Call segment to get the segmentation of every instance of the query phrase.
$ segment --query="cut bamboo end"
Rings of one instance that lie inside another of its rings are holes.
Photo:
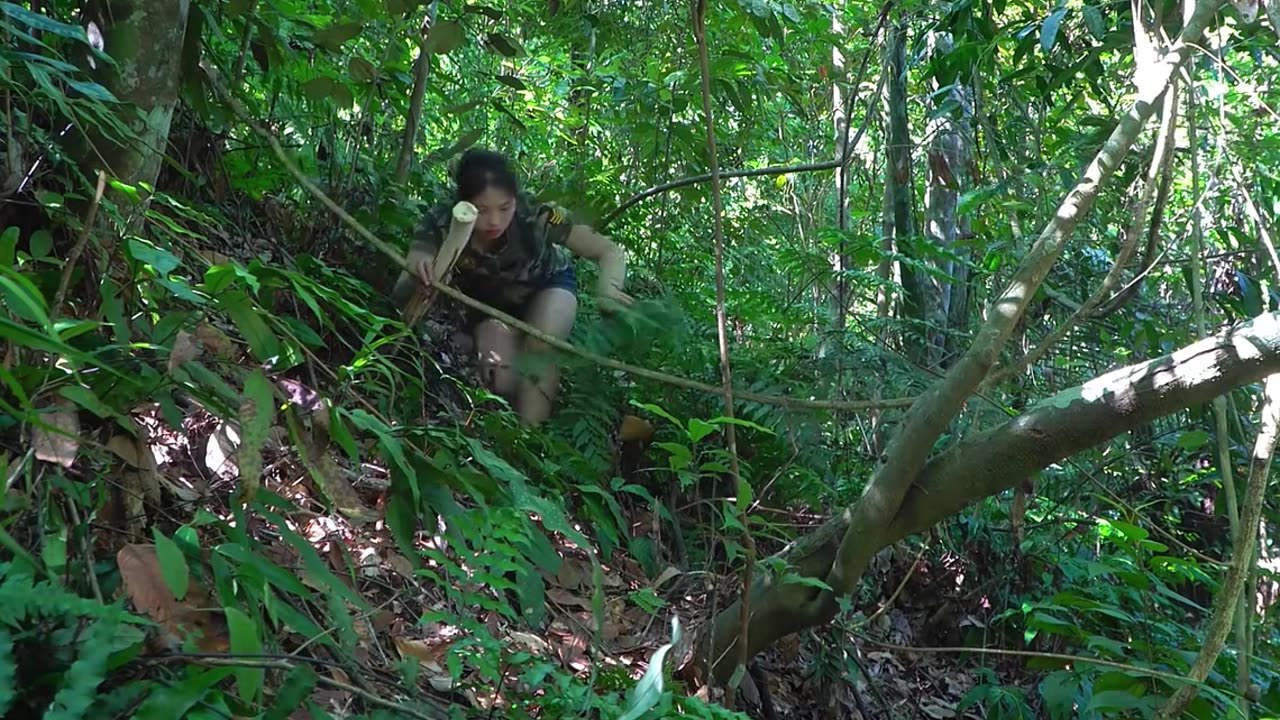
[[[452,212],[452,216],[455,222],[471,225],[475,222],[478,216],[478,210],[473,204],[467,201],[460,201],[454,205]]]

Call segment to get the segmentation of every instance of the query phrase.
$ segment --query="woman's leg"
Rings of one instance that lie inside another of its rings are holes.
[[[559,371],[553,360],[546,344],[532,337],[525,337],[522,351],[532,367],[532,376],[525,376],[520,378],[517,408],[524,423],[530,425],[538,425],[550,415],[552,405],[559,388]],[[575,292],[561,287],[550,287],[539,291],[531,300],[526,320],[530,325],[560,340],[568,337],[576,319],[577,299]]]
[[[511,401],[518,387],[519,378],[513,366],[519,345],[519,333],[504,323],[492,318],[479,322],[474,331],[475,347],[478,358],[482,379],[491,392],[504,397]]]

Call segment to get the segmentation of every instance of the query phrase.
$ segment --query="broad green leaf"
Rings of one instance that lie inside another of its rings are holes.
[[[249,548],[235,542],[227,542],[216,547],[216,552],[255,572],[275,588],[292,593],[303,599],[309,599],[313,593],[297,576],[280,568]]]
[[[686,446],[675,443],[665,442],[655,443],[654,446],[667,451],[670,455],[668,462],[670,469],[678,471],[688,468],[692,462],[692,452]]]
[[[655,651],[643,676],[633,689],[629,697],[625,712],[619,720],[637,720],[650,710],[662,696],[664,688],[663,662],[668,651],[680,640],[681,632],[678,617],[673,617],[671,641]]]
[[[461,45],[464,39],[464,33],[462,28],[458,23],[450,21],[439,21],[432,27],[425,42],[425,46],[428,51],[437,54],[447,54]]]
[[[1121,712],[1140,709],[1146,705],[1146,701],[1141,697],[1130,692],[1122,690],[1105,690],[1093,694],[1087,706],[1088,710],[1100,712],[1108,715]]]
[[[60,395],[74,403],[81,408],[86,410],[103,419],[115,417],[117,413],[103,403],[99,397],[89,388],[79,385],[65,385],[58,389]]]
[[[0,298],[3,298],[5,307],[22,319],[37,324],[43,328],[51,329],[47,303],[43,295],[30,279],[13,271],[9,266],[0,267]]]
[[[289,527],[282,517],[259,502],[255,504],[255,508],[267,521],[271,523],[280,536],[303,560],[303,569],[314,585],[326,587],[328,595],[341,598],[358,610],[369,611],[368,602],[335,576],[325,561],[318,554],[314,547],[305,539]]]
[[[217,297],[217,304],[232,320],[249,345],[256,359],[262,362],[271,361],[280,355],[280,342],[271,331],[246,293],[242,289],[224,293]]]
[[[26,25],[32,29],[87,43],[87,35],[83,28],[78,26],[61,22],[45,15],[36,13],[11,2],[0,2],[0,12]]]
[[[153,537],[162,576],[166,584],[173,593],[176,600],[182,600],[186,595],[190,578],[188,565],[185,556],[173,540],[164,535],[157,528],[153,528]]]
[[[315,32],[312,36],[312,42],[332,52],[338,52],[343,44],[359,35],[363,27],[363,23],[349,22],[336,23]]]
[[[465,133],[455,143],[436,154],[436,159],[440,161],[449,159],[467,149],[483,136],[484,132],[484,128],[473,128]]]
[[[1048,53],[1054,46],[1061,22],[1068,9],[1065,7],[1060,7],[1048,16],[1042,24],[1040,36],[1040,47],[1043,52]]]
[[[510,58],[514,58],[520,56],[524,51],[517,42],[513,39],[498,33],[490,33],[487,38],[488,45],[504,56]]]
[[[12,652],[13,648],[12,636],[5,630],[0,627],[0,717],[5,717],[16,697],[17,678],[16,680],[17,664]]]
[[[1082,12],[1085,23],[1090,33],[1096,40],[1101,41],[1105,39],[1107,31],[1107,24],[1105,19],[1102,14],[1096,6],[1087,4],[1082,7]]]
[[[43,229],[33,232],[29,242],[29,252],[32,257],[36,259],[41,259],[49,256],[52,250],[53,244],[53,239],[51,234],[48,230]]]
[[[736,417],[732,418],[725,416],[720,416],[707,421],[713,424],[731,424],[752,429],[773,436],[777,436],[774,431],[751,421]]]
[[[94,101],[114,104],[120,101],[109,89],[95,82],[84,81],[68,79],[67,83],[69,87],[85,96],[87,98]]]
[[[1182,449],[1187,450],[1198,449],[1208,442],[1210,436],[1208,432],[1203,430],[1196,430],[1183,433],[1178,437],[1177,446]]]
[[[540,627],[546,615],[545,592],[545,581],[541,573],[530,569],[517,570],[516,592],[520,606],[520,616],[534,627]]]
[[[258,624],[240,609],[226,606],[224,610],[230,637],[230,649],[232,654],[247,655],[255,655],[263,653]],[[235,668],[236,686],[240,697],[245,703],[254,704],[262,687],[265,670],[261,668],[243,668]]]
[[[330,417],[330,437],[344,452],[351,461],[359,463],[361,455],[359,450],[343,415],[336,405],[331,404],[328,409]]]
[[[308,664],[300,663],[292,668],[286,676],[284,682],[276,691],[274,701],[263,716],[263,720],[286,720],[294,716],[297,711],[310,696],[318,681],[315,671]]]
[[[718,430],[718,426],[696,418],[690,418],[688,426],[687,435],[692,443],[696,443]]]
[[[646,410],[666,419],[683,431],[686,428],[684,424],[662,408],[654,404],[642,403],[632,400],[631,404],[639,408]]]
[[[11,226],[4,229],[0,234],[0,267],[7,268],[14,266],[16,262],[16,250],[17,244],[20,238],[20,229],[15,226]]]
[[[206,670],[195,670],[183,680],[172,685],[156,687],[133,715],[133,720],[182,720],[190,717],[191,709],[204,699],[211,689],[233,673],[233,667],[217,667]]]
[[[499,82],[516,90],[523,91],[528,89],[524,82],[514,75],[506,74],[500,74],[495,77]]]
[[[807,576],[803,576],[789,571],[783,574],[782,584],[792,584],[816,588],[828,592],[832,591],[831,587],[821,579]]]
[[[131,256],[136,260],[153,268],[159,276],[165,276],[172,272],[180,266],[181,262],[174,254],[137,237],[130,238],[127,245]]]

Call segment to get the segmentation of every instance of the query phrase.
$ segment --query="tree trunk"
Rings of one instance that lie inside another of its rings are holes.
[[[427,15],[419,39],[419,52],[414,69],[414,85],[412,90],[409,112],[405,122],[405,128],[394,176],[395,182],[403,184],[408,179],[413,157],[424,104],[425,90],[429,79],[430,69],[431,51],[426,45],[427,36],[431,27],[435,23],[437,3],[433,2],[428,6]]]
[[[832,340],[839,347],[838,335],[847,327],[847,284],[845,273],[849,266],[844,233],[848,230],[849,220],[848,187],[849,167],[847,163],[841,163],[836,172],[835,197],[837,229],[842,233],[837,249],[831,254],[830,262],[837,281],[833,284],[830,300]],[[846,157],[848,137],[848,117],[840,83],[845,76],[846,64],[841,49],[837,46],[832,48],[832,68],[833,156],[842,159]],[[834,38],[843,37],[844,30],[839,18],[839,9],[834,7],[832,15],[832,29]]]
[[[169,135],[171,121],[178,95],[180,67],[189,6],[189,0],[97,0],[89,5],[85,18],[97,24],[102,33],[104,52],[112,57],[116,64],[97,63],[89,72],[94,79],[109,90],[123,103],[118,110],[119,120],[139,136],[135,142],[121,142],[90,127],[83,127],[84,143],[76,150],[84,176],[93,178],[99,169],[128,186],[143,183],[154,186],[158,176]]]
[[[925,200],[926,225],[923,232],[928,243],[959,256],[960,261],[944,258],[939,262],[943,277],[929,281],[936,286],[930,289],[926,302],[927,309],[929,366],[941,365],[945,357],[959,353],[947,330],[964,328],[967,323],[969,271],[964,261],[971,254],[954,247],[966,230],[957,214],[958,197],[971,181],[971,148],[970,101],[965,88],[957,81],[946,95],[935,95],[936,109],[943,110],[946,104],[955,104],[956,110],[940,112],[929,124],[926,135],[932,138],[928,154],[929,174]],[[933,32],[930,38],[931,52],[939,58],[952,51],[953,42],[949,33]]]
[[[885,70],[887,81],[887,97],[886,115],[888,122],[885,189],[888,233],[892,248],[904,253],[909,248],[914,234],[913,209],[914,204],[911,156],[912,143],[908,121],[906,52],[907,30],[905,21],[899,20],[888,34],[885,55]],[[899,267],[905,313],[908,318],[914,319],[919,317],[920,294],[919,279],[914,271],[906,267]]]

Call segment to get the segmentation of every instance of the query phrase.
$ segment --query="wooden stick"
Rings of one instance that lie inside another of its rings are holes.
[[[464,250],[469,240],[478,215],[477,209],[469,201],[460,201],[453,206],[451,225],[445,240],[431,265],[431,285],[422,287],[406,305],[403,314],[404,323],[412,328],[430,308],[438,294],[434,288],[448,282],[452,268]]]

